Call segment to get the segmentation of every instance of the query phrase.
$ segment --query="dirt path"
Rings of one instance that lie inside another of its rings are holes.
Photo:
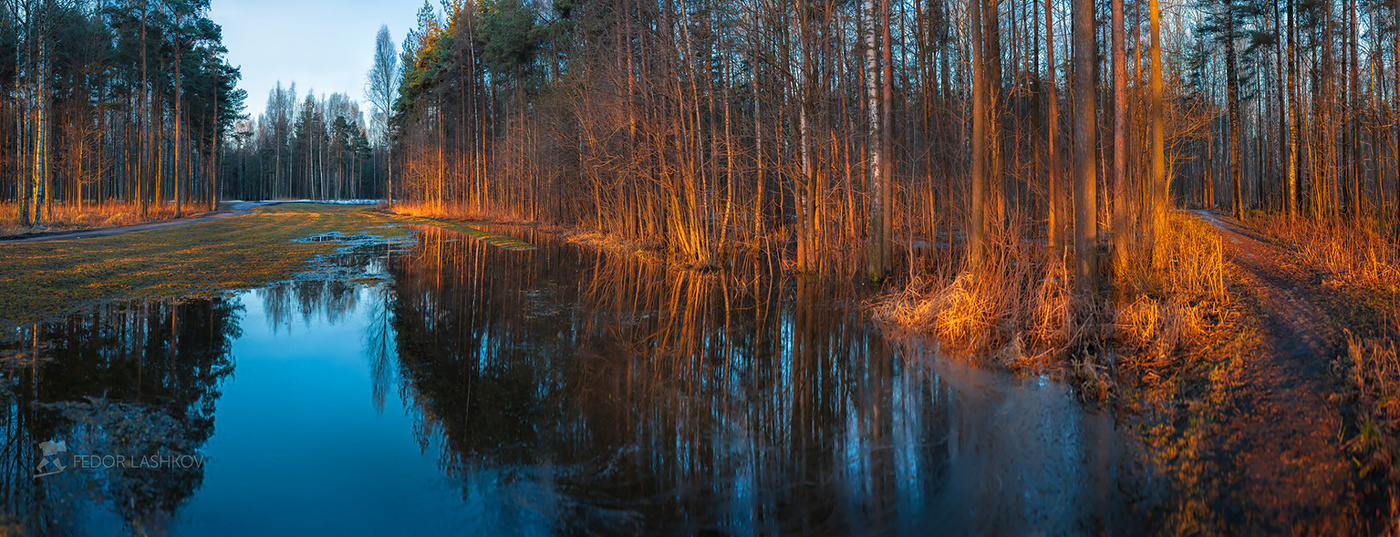
[[[1340,349],[1341,328],[1318,303],[1325,292],[1311,275],[1286,262],[1286,253],[1228,217],[1202,211],[1196,214],[1223,233],[1225,257],[1239,268],[1236,293],[1257,310],[1261,341],[1258,356],[1243,356],[1239,380],[1230,394],[1231,405],[1218,418],[1213,450],[1227,485],[1224,499],[1247,527],[1288,534],[1345,534],[1356,528],[1353,471],[1342,445],[1343,415],[1341,406],[1327,397],[1335,391],[1328,368]]]

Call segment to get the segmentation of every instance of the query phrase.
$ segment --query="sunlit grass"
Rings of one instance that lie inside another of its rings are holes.
[[[1124,360],[1130,366],[1152,372],[1175,365],[1175,361],[1196,356],[1204,348],[1203,339],[1218,331],[1234,309],[1226,288],[1227,268],[1221,235],[1207,224],[1186,215],[1174,214],[1168,219],[1166,232],[1153,248],[1130,252],[1123,271],[1117,278],[1119,297],[1113,309],[1113,337]]]
[[[916,276],[901,292],[879,299],[874,308],[876,318],[888,323],[933,334],[951,351],[969,356],[984,355],[997,365],[1018,368],[1040,368],[1054,363],[1056,357],[1066,356],[1070,347],[1087,335],[1073,315],[1071,286],[1066,259],[1052,250],[1009,234],[989,236],[990,245],[982,263],[976,270],[966,267]],[[937,266],[952,267],[952,262],[945,260]]]
[[[1366,288],[1393,291],[1400,283],[1400,247],[1390,235],[1377,229],[1373,222],[1342,222],[1302,219],[1290,222],[1284,217],[1271,216],[1254,220],[1252,224],[1256,229],[1286,244],[1305,264],[1325,270],[1329,277],[1323,284],[1334,286],[1351,285]]]
[[[146,215],[142,217],[141,204],[109,201],[99,205],[88,203],[83,205],[81,210],[75,205],[60,203],[53,204],[51,212],[47,206],[42,212],[43,222],[38,228],[21,224],[21,206],[17,203],[0,203],[0,237],[17,235],[41,231],[59,231],[130,225],[175,218],[175,205],[148,204]],[[185,216],[194,216],[204,213],[205,205],[188,204],[184,207]]]
[[[978,270],[965,269],[917,276],[903,291],[877,301],[874,315],[888,323],[933,334],[947,347],[971,356],[986,356],[997,365],[1028,369],[1065,368],[1101,393],[1112,390],[1111,370],[1115,365],[1109,354],[1129,355],[1133,364],[1162,366],[1200,346],[1201,340],[1218,327],[1227,298],[1223,248],[1219,234],[1206,225],[1184,215],[1173,215],[1168,221],[1168,232],[1152,247],[1132,250],[1123,271],[1110,279],[1114,297],[1099,304],[1076,303],[1068,267],[1073,260],[1039,244],[1005,235],[992,237],[988,255]]]
[[[510,236],[487,232],[462,223],[483,222],[493,224],[518,224],[525,223],[501,214],[470,211],[460,206],[452,205],[439,207],[433,204],[415,203],[396,203],[392,205],[382,204],[376,208],[384,212],[407,217],[420,223],[466,234],[506,250],[533,250],[535,246]]]
[[[330,232],[394,238],[409,234],[401,218],[356,207],[293,205],[279,205],[260,208],[250,215],[211,222],[90,239],[0,245],[0,325],[18,325],[48,319],[99,301],[148,296],[181,296],[214,294],[236,289],[255,287],[289,278],[306,269],[316,255],[331,253],[340,246],[335,243],[301,243],[294,240]]]

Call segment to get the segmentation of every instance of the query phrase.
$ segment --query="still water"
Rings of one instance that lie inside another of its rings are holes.
[[[60,322],[24,327],[0,342],[4,500],[0,516],[7,529],[34,534],[301,535],[309,534],[502,535],[583,534],[1098,534],[1136,526],[1131,506],[1144,490],[1108,416],[1084,410],[1061,383],[979,370],[939,356],[936,348],[917,338],[886,339],[859,311],[860,289],[808,280],[679,272],[566,244],[527,230],[509,230],[539,248],[509,252],[463,235],[430,229],[411,248],[360,247],[328,261],[340,270],[229,296],[125,302],[96,306]]]

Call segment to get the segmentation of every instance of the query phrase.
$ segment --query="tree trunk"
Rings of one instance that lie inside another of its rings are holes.
[[[981,23],[981,0],[968,0],[968,18],[971,22],[973,97],[971,148],[972,156],[970,179],[971,183],[971,198],[968,203],[969,222],[965,233],[967,237],[967,257],[969,270],[975,273],[981,268],[984,252],[985,212],[984,191],[986,182],[987,154],[987,96],[988,88]]]
[[[1294,16],[1295,5],[1294,0],[1289,0],[1288,5],[1288,147],[1286,206],[1290,222],[1298,218],[1298,141],[1300,133],[1298,132],[1299,96],[1297,79],[1296,28]],[[1400,51],[1400,40],[1397,40],[1397,50]]]
[[[1081,298],[1090,299],[1096,295],[1098,282],[1097,239],[1096,125],[1096,89],[1095,84],[1096,50],[1094,26],[1095,20],[1093,0],[1074,0],[1074,67],[1076,104],[1075,109],[1075,226],[1076,292]]]
[[[881,78],[879,26],[875,0],[866,0],[864,4],[866,71],[866,109],[868,121],[867,141],[870,162],[867,183],[867,277],[874,282],[883,278],[885,263],[885,227],[886,209],[884,205],[883,184],[887,166],[883,143],[880,78]],[[804,57],[813,52],[804,48]]]
[[[1113,273],[1120,279],[1124,278],[1128,265],[1129,236],[1127,202],[1129,195],[1127,183],[1127,160],[1129,144],[1127,138],[1127,80],[1125,50],[1125,34],[1123,8],[1123,0],[1112,0],[1112,48],[1114,104],[1113,181],[1113,215],[1111,236],[1113,241]],[[1155,6],[1156,0],[1151,0]]]
[[[1151,175],[1152,231],[1154,240],[1165,240],[1169,187],[1166,165],[1165,144],[1166,118],[1162,59],[1160,41],[1160,13],[1159,0],[1149,0],[1150,34],[1150,92],[1149,111],[1151,126]]]
[[[1241,220],[1244,218],[1240,174],[1239,152],[1242,135],[1240,131],[1240,107],[1238,99],[1239,83],[1237,69],[1233,0],[1224,0],[1225,34],[1224,38],[1227,75],[1227,100],[1229,119],[1229,141],[1230,177],[1233,197],[1232,210],[1234,217]]]
[[[1047,158],[1048,208],[1047,229],[1048,241],[1052,249],[1059,251],[1065,247],[1061,232],[1062,220],[1060,212],[1063,205],[1062,201],[1061,174],[1062,168],[1059,148],[1057,142],[1059,127],[1058,102],[1058,88],[1056,76],[1055,45],[1053,27],[1053,12],[1051,0],[1045,0],[1046,48],[1045,52],[1047,64],[1046,68],[1048,107],[1046,122],[1047,127]]]
[[[174,55],[175,71],[174,75],[175,89],[175,109],[174,118],[175,122],[174,141],[174,194],[176,206],[175,218],[182,218],[183,198],[182,187],[184,172],[182,166],[182,109],[183,97],[181,54],[182,44],[180,34],[181,17],[178,13],[180,7],[174,7],[177,13],[174,19]]]

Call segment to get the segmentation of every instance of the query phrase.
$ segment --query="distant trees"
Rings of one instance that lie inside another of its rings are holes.
[[[20,202],[22,222],[39,225],[55,201],[77,205],[118,201],[143,204],[172,200],[180,208],[187,200],[217,200],[217,141],[230,131],[245,97],[235,86],[240,73],[224,61],[220,28],[206,18],[207,0],[8,0],[0,14],[0,148],[0,196]]]
[[[238,123],[237,146],[230,150],[226,171],[229,195],[245,199],[305,198],[316,199],[375,199],[382,191],[364,116],[357,102],[343,94],[335,93],[318,98],[310,91],[299,100],[295,83],[285,88],[280,83],[270,92],[264,113],[256,121],[248,120]]]

